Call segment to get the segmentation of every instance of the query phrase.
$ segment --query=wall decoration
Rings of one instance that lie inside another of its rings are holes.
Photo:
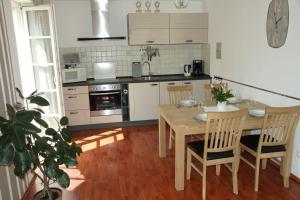
[[[142,5],[141,1],[138,0],[136,3],[136,9],[137,7],[136,13],[141,13],[142,12],[141,7]]]
[[[266,27],[268,45],[273,48],[279,48],[283,46],[285,44],[287,36],[289,24],[289,7],[288,0],[272,0],[269,5],[268,12]]]
[[[145,2],[146,11],[145,9],[146,14],[147,13],[151,13],[151,8],[150,10],[151,6],[151,2],[148,0]]]
[[[158,1],[157,0],[154,4],[155,8],[156,8],[154,12],[157,13],[161,12],[160,11],[159,9],[160,5],[160,2]]]
[[[222,43],[221,42],[217,42],[216,45],[216,59],[222,59]]]

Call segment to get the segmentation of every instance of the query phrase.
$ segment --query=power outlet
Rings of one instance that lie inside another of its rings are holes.
[[[300,158],[300,150],[298,150],[297,153],[297,158]]]

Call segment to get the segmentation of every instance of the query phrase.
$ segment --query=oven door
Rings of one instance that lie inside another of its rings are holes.
[[[90,107],[90,115],[91,117],[102,116],[116,115],[120,115],[122,114],[121,105],[121,93],[120,89],[115,91],[111,91],[95,92],[91,92],[89,93]]]

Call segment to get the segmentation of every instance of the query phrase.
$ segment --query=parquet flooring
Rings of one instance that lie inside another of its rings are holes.
[[[174,185],[174,149],[168,152],[167,157],[162,159],[158,154],[158,129],[157,125],[145,126],[100,130],[85,131],[75,133],[75,141],[82,146],[84,153],[78,158],[79,164],[76,168],[66,169],[71,178],[71,186],[63,191],[63,200],[157,200],[201,200],[201,176],[193,171],[191,176],[191,180],[185,182],[185,191],[176,192]],[[207,199],[224,200],[296,200],[300,200],[300,185],[291,179],[290,184],[290,188],[287,189],[282,186],[282,179],[277,168],[269,163],[266,170],[261,172],[259,190],[258,194],[254,192],[254,170],[241,161],[238,177],[239,187],[239,195],[235,196],[232,192],[232,184],[230,172],[224,167],[222,167],[220,176],[216,176],[214,167],[208,168],[207,181]],[[36,180],[24,198],[24,200],[31,199],[31,197],[41,186]]]

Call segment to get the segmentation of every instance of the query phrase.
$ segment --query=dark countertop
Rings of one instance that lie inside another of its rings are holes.
[[[65,83],[64,82],[63,87],[80,86],[93,85],[112,84],[119,84],[134,83],[153,82],[160,82],[175,81],[179,81],[198,80],[207,80],[212,78],[208,75],[186,77],[182,74],[174,74],[172,75],[155,75],[151,76],[151,79],[149,80],[144,79],[144,77],[139,78],[127,77],[118,77],[115,79],[104,79],[92,80],[88,80],[83,82],[69,83]]]

